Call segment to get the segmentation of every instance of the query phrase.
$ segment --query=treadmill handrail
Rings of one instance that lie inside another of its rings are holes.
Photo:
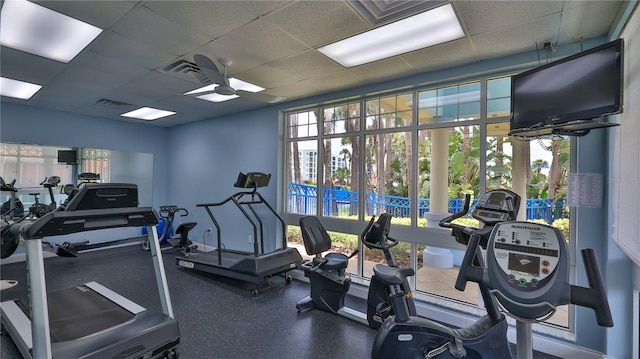
[[[209,207],[222,206],[236,197],[240,197],[244,195],[257,194],[257,192],[255,189],[251,191],[241,191],[234,194],[224,200],[220,202],[205,203],[197,204],[196,203],[196,207]]]
[[[286,225],[283,219],[275,210],[264,198],[257,190],[257,186],[250,191],[241,191],[232,195],[220,202],[206,203],[196,204],[196,207],[204,207],[216,227],[217,235],[218,248],[221,248],[221,228],[210,208],[224,205],[229,202],[233,202],[253,227],[254,249],[254,255],[264,253],[264,243],[262,227],[262,222],[259,217],[251,206],[253,204],[264,204],[276,218],[280,222],[282,230],[282,239],[281,248],[287,248]],[[259,223],[257,224],[245,210],[241,205],[247,205]],[[242,197],[246,195],[251,195],[252,201],[241,202]],[[258,234],[260,239],[261,245],[257,246]],[[221,253],[218,251],[219,262],[221,262]],[[253,199],[254,195],[260,199],[256,201]],[[258,226],[261,228],[258,233]]]
[[[86,231],[114,228],[129,227],[152,226],[158,223],[158,217],[154,209],[150,207],[128,207],[126,208],[96,209],[72,211],[56,211],[48,213],[37,220],[33,222],[24,223],[20,231],[24,239],[39,239],[50,236],[64,235]]]

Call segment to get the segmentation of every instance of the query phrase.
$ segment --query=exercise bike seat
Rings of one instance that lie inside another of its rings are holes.
[[[328,270],[338,270],[347,268],[348,264],[348,257],[344,254],[335,252],[331,252],[323,256],[322,253],[328,251],[331,247],[331,238],[317,217],[313,216],[300,217],[299,223],[305,248],[307,254],[315,256],[313,260],[313,265]]]
[[[387,286],[392,285],[399,285],[403,284],[404,279],[415,274],[414,268],[408,268],[390,267],[386,265],[380,264],[376,264],[373,268],[374,273],[376,277],[380,280],[380,282]]]
[[[197,222],[187,222],[179,224],[179,225],[176,229],[175,233],[179,235],[180,235],[180,242],[183,243],[191,244],[191,242],[188,238],[188,234],[190,230],[194,228],[197,224]]]

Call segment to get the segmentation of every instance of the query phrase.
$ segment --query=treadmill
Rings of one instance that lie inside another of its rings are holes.
[[[221,276],[237,279],[255,284],[251,292],[253,296],[258,295],[260,284],[268,283],[263,289],[268,289],[275,285],[270,283],[270,278],[275,275],[284,274],[286,284],[291,283],[291,277],[285,273],[298,267],[303,259],[297,249],[287,246],[286,233],[286,226],[283,220],[271,206],[264,199],[257,189],[268,185],[271,175],[258,172],[250,172],[246,174],[240,173],[234,187],[250,189],[236,193],[221,202],[197,204],[197,207],[204,207],[216,228],[217,242],[217,248],[210,252],[193,252],[188,256],[180,256],[176,258],[176,264],[184,268],[197,270]],[[253,228],[253,252],[225,249],[221,240],[221,227],[214,214],[212,208],[222,206],[230,202],[233,203],[250,223]],[[282,226],[282,237],[281,248],[271,252],[264,252],[264,229],[263,222],[256,210],[257,205],[266,207],[275,217]]]
[[[25,239],[29,298],[25,300],[7,301],[0,303],[2,325],[12,338],[24,358],[93,358],[178,358],[176,347],[180,341],[179,328],[174,316],[155,225],[159,222],[157,215],[151,207],[138,207],[137,185],[133,184],[88,184],[81,189],[64,210],[60,209],[49,213],[38,219],[19,221],[2,230]],[[46,292],[45,272],[41,238],[87,231],[114,228],[147,226],[158,291],[161,299],[162,313],[148,310],[96,282],[91,282],[49,293]]]

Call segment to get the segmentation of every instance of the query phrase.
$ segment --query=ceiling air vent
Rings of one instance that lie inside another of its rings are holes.
[[[178,60],[168,65],[160,70],[166,73],[173,75],[177,75],[184,79],[193,80],[193,76],[201,83],[205,83],[209,82],[205,75],[201,71],[199,67],[194,63],[184,60]]]
[[[349,0],[348,3],[368,22],[373,26],[390,23],[418,13],[426,11],[445,3],[445,1],[439,0],[416,1],[398,0]]]
[[[124,109],[129,109],[134,107],[136,106],[128,103],[107,99],[103,98],[96,101],[96,104],[100,106],[113,108]]]

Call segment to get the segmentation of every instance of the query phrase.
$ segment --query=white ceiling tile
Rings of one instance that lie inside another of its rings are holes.
[[[561,12],[563,7],[563,1],[457,1],[453,3],[455,9],[462,22],[468,31],[468,35],[476,35],[508,27],[517,24],[530,21],[545,16]]]
[[[467,38],[457,40],[452,41],[428,48],[401,55],[403,59],[417,71],[429,71],[458,66],[462,64],[468,63],[478,60]]]
[[[342,71],[325,76],[312,79],[307,81],[312,85],[318,87],[326,91],[327,92],[347,88],[351,86],[356,86],[364,82],[355,75],[347,70],[342,70]]]
[[[244,2],[234,1],[156,1],[152,2],[146,2],[144,6],[152,9],[159,14],[165,17],[194,30],[200,33],[205,34],[212,38],[217,38],[238,28],[256,19],[257,15],[253,13],[240,4]]]
[[[50,9],[98,27],[102,29],[106,29],[112,26],[123,16],[133,9],[139,1],[102,1],[98,0],[84,1],[59,1],[43,0],[35,2]]]
[[[204,53],[214,59],[224,57],[232,60],[233,64],[230,70],[231,75],[305,50],[307,49],[304,45],[268,22],[262,19],[259,19],[239,29],[216,40],[209,45],[203,47]]]
[[[170,53],[144,43],[134,41],[129,39],[125,36],[115,33],[110,33],[103,37],[100,42],[93,46],[91,50],[103,55],[150,69],[155,69],[170,62],[177,57]]]
[[[264,17],[310,47],[314,47],[337,41],[364,31],[370,27],[367,22],[354,11],[345,1],[300,1],[270,14]]]
[[[271,63],[271,65],[286,71],[300,79],[304,80],[316,77],[324,76],[344,69],[341,65],[330,59],[316,50],[308,50]]]
[[[477,54],[483,59],[500,56],[505,56],[527,51],[536,51],[536,42],[541,50],[543,45],[546,42],[556,43],[561,16],[560,13],[538,19],[534,21],[509,27],[494,31],[472,36],[471,40]]]
[[[265,91],[265,93],[270,95],[277,96],[284,96],[288,99],[295,99],[307,97],[323,92],[321,88],[315,86],[308,81],[302,81],[296,83],[280,86],[275,89]]]
[[[10,48],[2,47],[0,54],[0,74],[5,77],[43,85],[47,83],[66,68],[64,63],[35,55],[30,54]]]
[[[578,41],[582,38],[587,39],[594,37],[603,36],[609,32],[611,25],[617,14],[621,5],[615,6],[606,2],[602,2],[590,1],[579,7],[573,7],[563,13],[559,34],[558,43],[561,44]],[[586,23],[584,19],[590,19]]]
[[[396,57],[385,59],[362,65],[350,68],[349,71],[361,79],[366,80],[369,82],[376,80],[387,80],[406,76],[412,73],[413,71],[412,67],[403,60],[401,56],[396,56]]]
[[[271,64],[267,64],[233,75],[237,78],[265,88],[272,88],[289,84],[299,81],[301,79],[282,68],[274,66]]]
[[[211,38],[196,33],[176,23],[161,16],[149,9],[142,7],[133,10],[113,27],[114,32],[127,36],[130,39],[142,43],[161,48],[165,51],[177,55],[181,55],[194,50],[211,41]]]

